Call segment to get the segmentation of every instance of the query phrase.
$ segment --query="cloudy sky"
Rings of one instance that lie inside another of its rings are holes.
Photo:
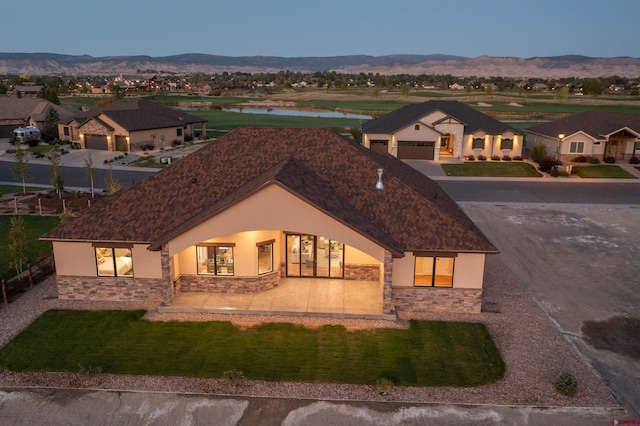
[[[232,56],[275,56],[290,57],[313,56],[412,54],[444,54],[474,57],[483,55],[524,57],[576,54],[595,57],[640,56],[640,0],[316,0],[312,1],[298,0],[115,0],[107,1],[85,0],[32,0],[28,2],[11,1],[1,7],[3,19],[0,28],[0,52],[41,52],[80,55],[103,56],[134,55],[165,56],[184,53],[199,53]]]

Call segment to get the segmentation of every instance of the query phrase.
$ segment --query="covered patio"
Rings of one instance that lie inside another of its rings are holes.
[[[158,307],[158,312],[189,312],[216,313],[285,315],[308,316],[326,316],[350,318],[390,318],[383,313],[383,304],[381,283],[374,281],[361,281],[334,279],[300,278],[282,278],[278,287],[258,293],[240,294],[192,292],[182,292],[175,296],[171,305]]]

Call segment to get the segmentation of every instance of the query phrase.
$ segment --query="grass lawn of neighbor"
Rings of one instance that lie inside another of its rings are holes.
[[[59,225],[61,220],[56,216],[32,216],[24,215],[23,218],[27,244],[26,255],[27,260],[24,266],[35,261],[40,253],[49,253],[53,250],[51,242],[36,241],[40,236]],[[15,269],[9,266],[11,257],[9,249],[9,235],[11,215],[0,215],[0,279],[8,279],[16,275]]]
[[[572,169],[580,178],[611,178],[632,179],[637,178],[618,166],[612,165],[592,165],[590,166],[574,166]]]
[[[462,164],[441,164],[447,176],[461,176],[484,177],[543,177],[530,163],[517,161],[513,162],[483,161],[469,161]]]
[[[384,378],[399,386],[479,386],[500,380],[505,372],[505,366],[484,324],[429,321],[412,321],[409,329],[376,329],[349,331],[342,326],[325,326],[314,329],[288,323],[267,323],[243,329],[228,322],[154,322],[141,319],[145,311],[78,311],[52,310],[46,312],[0,350],[0,368],[18,371],[78,372],[84,369],[101,369],[102,373],[194,377],[223,377],[224,371],[241,370],[248,380],[374,384]]]

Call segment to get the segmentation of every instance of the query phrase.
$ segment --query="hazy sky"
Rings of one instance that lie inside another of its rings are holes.
[[[447,54],[471,57],[483,55],[524,57],[576,54],[595,57],[640,56],[640,0],[319,0],[313,1],[295,0],[116,0],[106,1],[84,0],[32,0],[28,2],[10,1],[3,5],[0,29],[0,52],[39,52],[99,56],[137,55],[164,56],[185,53],[200,53],[233,56],[276,56],[289,57],[314,56],[412,54]]]

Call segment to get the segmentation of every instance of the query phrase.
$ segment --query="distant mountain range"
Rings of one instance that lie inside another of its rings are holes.
[[[462,77],[476,76],[481,77],[546,78],[561,78],[574,77],[581,78],[617,76],[632,78],[640,77],[640,58],[623,57],[597,58],[575,55],[525,58],[482,56],[471,58],[448,55],[395,55],[377,56],[357,55],[324,57],[224,56],[201,54],[185,54],[161,57],[139,56],[118,56],[96,57],[85,55],[71,55],[44,53],[0,53],[0,74],[50,75],[55,74],[83,75],[92,74],[112,75],[117,74],[134,74],[138,72],[174,73],[275,72],[287,70],[300,72],[333,71],[345,73],[413,74],[441,74]]]

